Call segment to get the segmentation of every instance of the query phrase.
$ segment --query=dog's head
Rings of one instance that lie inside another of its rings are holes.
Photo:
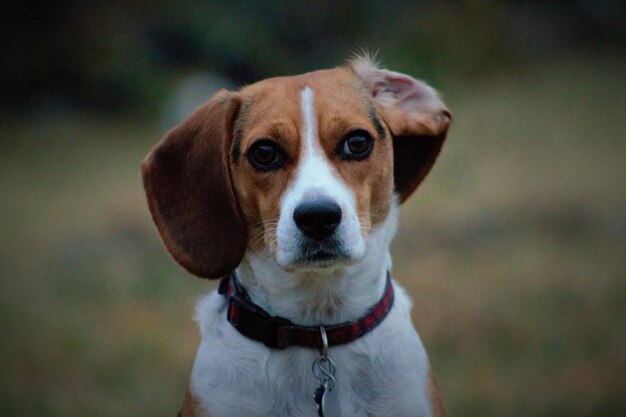
[[[142,165],[143,179],[152,216],[169,251],[180,264],[192,273],[201,277],[220,278],[235,269],[247,251],[268,251],[279,266],[287,270],[304,269],[326,269],[353,263],[364,256],[371,230],[386,219],[395,199],[402,203],[427,175],[440,151],[450,122],[450,113],[431,87],[406,75],[381,69],[367,59],[356,59],[347,66],[298,76],[267,79],[234,92],[221,91],[170,132],[151,152]]]

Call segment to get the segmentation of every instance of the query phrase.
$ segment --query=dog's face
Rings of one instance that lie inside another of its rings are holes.
[[[365,90],[349,71],[338,69],[310,74],[295,78],[266,80],[240,92],[242,105],[234,129],[236,140],[231,161],[231,170],[235,189],[249,228],[251,250],[269,250],[283,268],[313,268],[338,266],[361,258],[365,251],[365,240],[372,226],[386,217],[392,200],[393,184],[392,166],[393,152],[390,136],[374,107],[373,100],[367,98]]]
[[[268,79],[247,87],[238,92],[221,92],[168,134],[143,163],[143,176],[151,212],[167,247],[179,263],[196,275],[213,278],[226,275],[239,264],[245,251],[268,252],[280,267],[289,270],[330,269],[356,262],[364,256],[372,228],[386,219],[396,194],[401,202],[409,196],[429,171],[441,148],[450,120],[450,114],[430,87],[405,75],[379,69],[366,60],[356,60],[348,67],[314,72],[299,76]]]

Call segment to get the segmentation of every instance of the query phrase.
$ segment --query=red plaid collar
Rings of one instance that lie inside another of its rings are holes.
[[[218,292],[226,297],[228,304],[227,319],[239,332],[245,336],[260,342],[271,348],[283,349],[290,346],[299,346],[322,349],[320,326],[303,326],[295,324],[288,319],[277,316],[272,316],[263,309],[251,301],[246,291],[239,282],[234,272],[233,273],[221,280]],[[351,342],[372,330],[382,322],[392,308],[394,300],[394,292],[390,274],[387,273],[386,285],[382,298],[362,317],[355,321],[325,326],[329,346],[339,345]]]

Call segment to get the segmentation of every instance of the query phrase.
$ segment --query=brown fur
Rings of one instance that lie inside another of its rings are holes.
[[[218,278],[231,272],[241,261],[247,242],[246,224],[241,217],[230,179],[230,165],[227,158],[232,136],[232,121],[238,105],[232,94],[223,91],[198,109],[184,122],[170,131],[160,143],[155,146],[142,165],[143,180],[151,213],[166,246],[174,258],[191,273],[201,277]]]
[[[445,417],[447,416],[444,409],[443,404],[438,385],[434,376],[430,368],[428,374],[429,379],[430,401],[431,401],[432,415],[434,417]]]
[[[184,398],[182,407],[178,417],[209,417],[211,416],[202,409],[198,401],[194,397],[191,393],[189,388],[187,388]]]

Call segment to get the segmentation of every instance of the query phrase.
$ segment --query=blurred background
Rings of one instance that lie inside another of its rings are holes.
[[[166,253],[150,220],[139,178],[139,163],[159,137],[220,87],[234,88],[268,77],[337,66],[361,47],[378,52],[385,66],[428,81],[441,91],[455,118],[447,144],[431,175],[403,209],[399,233],[393,247],[394,273],[415,298],[413,319],[429,351],[450,416],[626,416],[626,4],[621,1],[316,1],[80,1],[51,0],[47,2],[4,0],[0,14],[0,416],[174,416],[179,410],[199,339],[192,317],[195,300],[215,284],[188,276]]]

